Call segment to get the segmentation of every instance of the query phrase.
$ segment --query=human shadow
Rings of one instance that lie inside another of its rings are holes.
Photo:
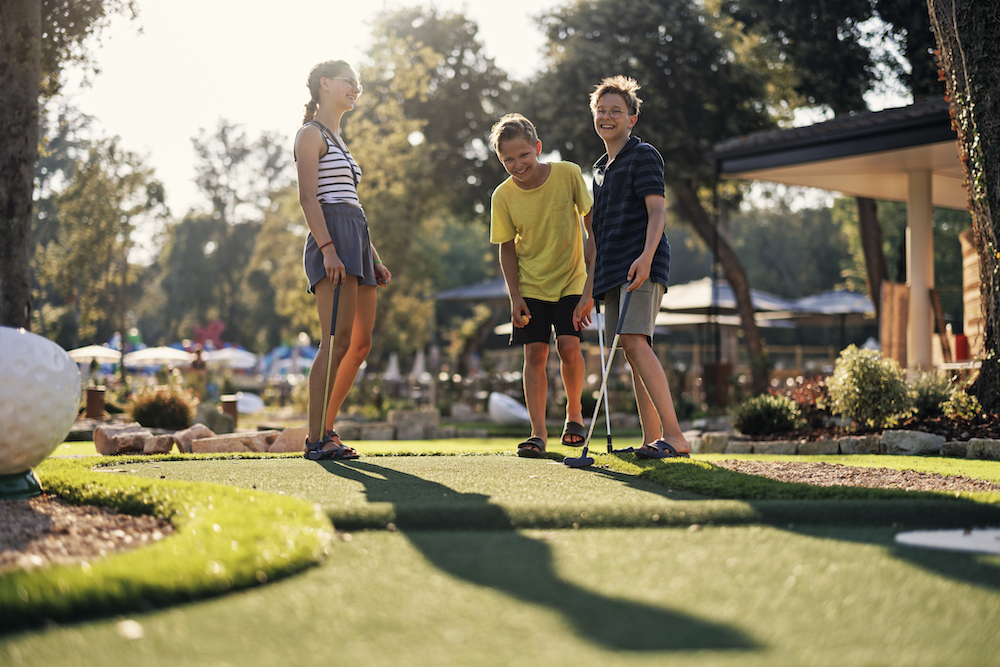
[[[1000,506],[934,493],[900,493],[896,497],[877,499],[806,499],[748,500],[730,497],[745,503],[750,510],[745,516],[722,516],[720,523],[753,523],[772,527],[807,536],[884,547],[891,556],[940,576],[990,590],[1000,590],[1000,563],[981,554],[920,548],[899,544],[893,538],[897,532],[916,529],[988,527],[1000,525]],[[606,469],[594,469],[594,473],[607,476],[625,485],[671,498],[675,497],[676,491],[655,481]],[[754,477],[748,474],[715,467],[717,471],[702,471],[706,474]],[[762,482],[777,489],[796,487],[792,483],[769,479]],[[655,462],[645,466],[673,464]],[[714,496],[701,496],[706,500],[716,500]],[[857,489],[859,497],[864,489]]]
[[[760,645],[737,629],[643,603],[602,595],[561,578],[555,571],[552,551],[544,540],[530,538],[511,527],[511,522],[503,508],[490,502],[490,497],[482,494],[460,493],[444,485],[406,473],[362,461],[346,463],[326,462],[320,464],[332,474],[364,484],[368,502],[390,502],[396,511],[398,528],[428,560],[443,571],[472,583],[497,590],[524,602],[549,608],[561,614],[580,637],[616,651],[712,650],[755,649]],[[425,513],[429,511],[445,516],[455,512],[467,513],[480,530],[453,530],[468,522],[450,516],[445,527],[437,530],[413,529],[407,517],[419,518],[418,525],[428,526]],[[427,499],[415,516],[408,506],[416,496]],[[608,568],[622,566],[617,562],[607,564]],[[494,530],[503,525],[507,530]]]

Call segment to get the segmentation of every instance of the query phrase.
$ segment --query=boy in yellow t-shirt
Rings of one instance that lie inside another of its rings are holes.
[[[531,436],[518,445],[517,455],[536,459],[545,452],[547,440],[545,421],[547,385],[546,365],[553,326],[567,400],[566,420],[561,440],[564,445],[583,446],[585,438],[581,400],[585,367],[580,345],[581,331],[574,322],[589,325],[593,303],[584,256],[580,218],[583,214],[588,225],[593,201],[577,164],[566,162],[548,164],[538,160],[542,146],[532,123],[521,114],[507,114],[491,130],[490,145],[510,175],[492,194],[490,242],[499,245],[500,263],[510,295],[513,330],[510,343],[524,346],[523,386],[531,424]]]

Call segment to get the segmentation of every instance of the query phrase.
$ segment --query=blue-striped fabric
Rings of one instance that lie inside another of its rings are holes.
[[[321,204],[327,204],[348,203],[360,206],[355,180],[360,181],[362,171],[346,148],[346,153],[324,133],[320,131],[327,144],[327,151],[319,160],[317,197]]]
[[[654,147],[632,136],[608,167],[608,154],[603,155],[594,165],[594,187],[593,226],[597,251],[594,273],[593,296],[598,297],[607,291],[627,282],[628,269],[643,250],[648,220],[644,197],[651,194],[665,195],[663,160]],[[670,264],[670,247],[665,233],[655,253],[649,278],[667,288]]]

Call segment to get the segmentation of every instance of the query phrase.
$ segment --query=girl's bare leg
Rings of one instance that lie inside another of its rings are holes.
[[[324,432],[333,429],[338,414],[356,378],[361,365],[365,360],[371,348],[373,330],[375,321],[377,296],[375,286],[365,285],[356,285],[356,307],[352,316],[353,324],[344,353],[338,366],[335,378],[331,379],[332,387]],[[335,348],[339,347],[336,339],[340,336],[335,336]],[[335,442],[339,444],[339,438],[335,438]],[[343,294],[340,302],[343,304]]]
[[[330,386],[335,387],[339,368],[351,344],[358,294],[358,286],[354,280],[348,280],[340,289],[336,332],[335,330],[332,353],[332,363],[328,364],[330,349],[330,328],[333,310],[334,288],[328,278],[324,277],[315,287],[316,301],[321,328],[320,345],[309,375],[309,441],[314,442],[323,437],[325,430],[322,422],[324,395],[327,385],[326,369],[330,368]]]

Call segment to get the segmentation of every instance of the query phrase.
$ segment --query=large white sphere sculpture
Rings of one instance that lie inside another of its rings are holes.
[[[40,336],[18,329],[0,326],[0,477],[19,475],[33,475],[30,470],[52,453],[68,434],[78,413],[81,397],[81,376],[76,363],[60,346]]]

